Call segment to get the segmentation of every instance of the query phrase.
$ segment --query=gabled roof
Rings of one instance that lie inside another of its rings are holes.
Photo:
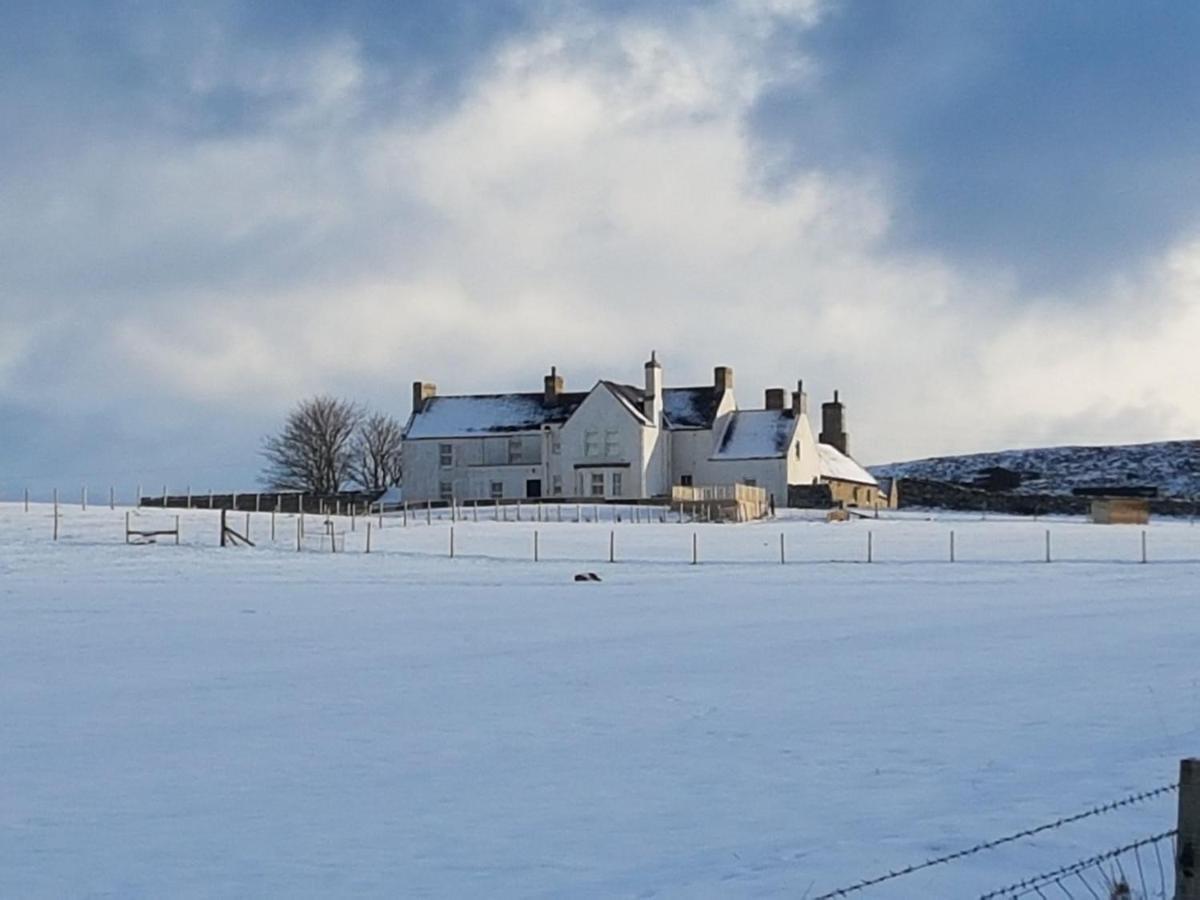
[[[788,453],[797,424],[797,420],[790,410],[743,410],[732,412],[720,443],[711,458],[715,460],[728,460],[782,458]]]
[[[589,394],[577,392],[559,394],[555,403],[548,405],[542,392],[481,395],[451,396],[435,396],[426,400],[422,409],[411,416],[405,432],[405,439],[445,438],[539,430],[543,425],[564,423]]]
[[[603,380],[600,383],[613,393],[620,402],[631,412],[644,423],[649,421],[643,411],[644,391],[639,387]]]
[[[664,388],[664,416],[667,429],[704,429],[712,427],[721,398],[721,393],[712,385],[696,387]]]
[[[820,476],[830,480],[845,481],[874,486],[878,486],[877,480],[856,462],[831,445],[820,443],[818,447],[820,463]]]

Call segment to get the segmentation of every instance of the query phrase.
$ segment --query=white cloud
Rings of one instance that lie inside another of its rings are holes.
[[[112,352],[136,379],[157,381],[184,399],[278,409],[306,391],[390,390],[398,415],[407,413],[406,381],[429,377],[451,390],[536,389],[543,367],[555,362],[577,387],[600,375],[637,378],[642,356],[653,346],[666,361],[669,382],[706,380],[714,363],[737,366],[742,404],[758,403],[760,387],[801,378],[822,394],[840,386],[850,403],[855,446],[866,461],[1047,440],[1149,438],[1200,431],[1200,413],[1188,387],[1200,379],[1192,347],[1200,335],[1196,297],[1200,247],[1181,243],[1154,270],[1113,287],[1082,323],[1078,305],[1013,305],[1010,282],[980,280],[937,257],[884,250],[892,209],[883,181],[831,170],[802,172],[783,190],[765,190],[743,118],[756,92],[778,73],[761,51],[773,22],[812,23],[821,11],[818,3],[743,0],[718,13],[690,15],[669,29],[638,22],[570,21],[504,46],[454,108],[430,122],[358,114],[372,73],[353,43],[338,39],[298,59],[250,58],[226,69],[219,58],[196,76],[195,90],[215,90],[225,80],[288,99],[258,132],[170,146],[146,145],[108,163],[115,204],[76,223],[82,232],[105,219],[121,233],[107,245],[124,256],[151,251],[164,233],[238,255],[235,274],[134,295],[112,329]],[[1167,300],[1162,320],[1139,319],[1146,296]],[[288,251],[247,258],[237,250],[256,244]],[[804,77],[806,60],[792,60],[792,77]],[[1162,379],[1169,360],[1178,374]]]

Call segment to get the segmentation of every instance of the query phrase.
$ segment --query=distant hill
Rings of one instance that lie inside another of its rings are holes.
[[[1067,446],[940,457],[868,467],[876,477],[918,478],[998,489],[1020,494],[1070,494],[1073,488],[1120,485],[1157,487],[1161,497],[1190,498],[1200,496],[1200,440],[1108,446]]]

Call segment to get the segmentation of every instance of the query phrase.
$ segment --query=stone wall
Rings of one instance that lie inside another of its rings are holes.
[[[913,478],[902,478],[899,485],[899,506],[999,513],[1018,515],[1089,515],[1091,507],[1091,498],[1061,495],[992,492],[956,483]],[[1192,500],[1159,499],[1149,503],[1153,515],[1196,516],[1198,503]]]

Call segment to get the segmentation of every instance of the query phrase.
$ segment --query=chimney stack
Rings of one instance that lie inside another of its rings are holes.
[[[661,416],[663,409],[663,370],[656,357],[656,353],[652,351],[650,360],[645,363],[645,388],[643,402],[643,414],[656,426],[660,424]]]
[[[412,409],[414,414],[422,411],[424,407],[426,400],[436,396],[436,385],[432,383],[425,383],[417,381],[412,384]]]
[[[732,367],[723,366],[719,366],[714,369],[714,386],[717,393],[721,394],[727,391],[732,391],[734,383]]]
[[[844,454],[848,456],[848,436],[845,430],[844,407],[839,398],[839,392],[834,390],[833,400],[822,404],[822,430],[819,436],[819,441],[834,447]]]
[[[786,391],[781,388],[768,388],[765,392],[765,409],[783,411]]]
[[[797,388],[792,394],[792,409],[795,416],[807,415],[808,411],[808,401],[807,394],[804,390],[802,380],[797,381]]]
[[[556,366],[552,366],[549,375],[544,377],[544,404],[547,406],[553,406],[557,404],[560,396],[563,392],[564,386],[564,381],[562,377],[557,374]]]

